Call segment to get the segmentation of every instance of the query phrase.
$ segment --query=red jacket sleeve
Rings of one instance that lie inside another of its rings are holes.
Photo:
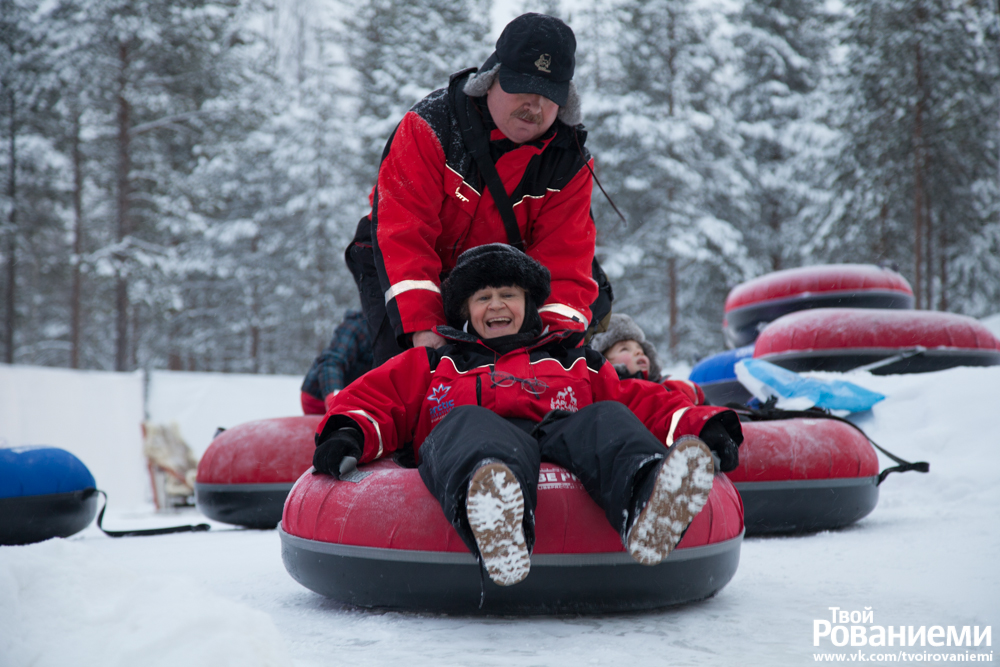
[[[444,323],[443,307],[440,292],[441,259],[435,249],[435,244],[442,231],[441,212],[445,197],[444,190],[445,155],[437,137],[426,121],[411,110],[405,115],[394,133],[387,153],[380,166],[373,204],[375,224],[373,234],[380,275],[389,285],[385,301],[396,300],[403,331],[412,332],[431,329],[436,325]]]
[[[706,401],[702,388],[695,383],[689,380],[664,379],[659,382],[669,391],[676,391],[684,394],[696,405],[704,405]]]
[[[329,423],[335,428],[352,422],[362,431],[364,438],[363,454],[358,463],[370,462],[396,450],[412,440],[420,409],[430,384],[431,374],[427,350],[421,347],[408,350],[365,374],[337,393],[326,416],[317,427],[317,433],[322,434]]]
[[[530,243],[526,249],[527,253],[549,269],[551,273],[551,294],[539,311],[543,322],[552,330],[585,330],[591,318],[590,306],[598,296],[598,287],[592,276],[592,267],[596,238],[596,230],[590,212],[593,183],[589,169],[583,167],[563,189],[550,195],[529,230]]]
[[[636,379],[620,380],[611,364],[605,362],[591,382],[595,401],[614,400],[625,404],[661,442],[668,446],[681,437],[687,435],[698,436],[707,421],[714,415],[727,410],[727,408],[712,406],[696,406],[681,392],[667,390],[659,384]]]

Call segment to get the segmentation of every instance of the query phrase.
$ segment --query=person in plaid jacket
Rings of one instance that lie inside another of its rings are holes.
[[[371,368],[373,359],[371,337],[365,318],[361,310],[347,310],[341,323],[336,329],[328,346],[317,356],[307,373],[301,388],[301,401],[304,414],[325,414],[334,396],[340,391]]]

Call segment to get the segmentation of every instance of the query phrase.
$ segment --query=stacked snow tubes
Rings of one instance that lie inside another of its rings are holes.
[[[913,292],[905,278],[893,271],[870,265],[842,264],[805,267],[773,272],[738,285],[729,292],[724,308],[723,331],[728,347],[735,348],[753,343],[762,329],[769,323],[789,313],[817,308],[912,309],[914,304]]]
[[[280,522],[285,499],[298,477],[310,467],[315,449],[314,434],[322,415],[268,419],[245,423],[224,431],[217,435],[199,462],[195,487],[196,506],[206,517],[222,522],[252,528],[273,528]]]
[[[555,465],[542,463],[536,514],[536,541],[528,577],[517,585],[502,588],[481,575],[479,566],[415,471],[384,459],[361,468],[354,481],[338,481],[329,476],[304,473],[288,496],[280,528],[284,566],[296,581],[322,595],[354,606],[466,614],[531,614],[626,611],[658,608],[708,598],[729,582],[737,568],[743,531],[743,508],[738,494],[726,476],[717,475],[706,507],[696,517],[677,548],[662,564],[651,567],[636,564],[623,550],[621,539],[575,477]]]
[[[707,402],[711,405],[722,406],[732,403],[744,404],[752,398],[751,394],[738,380],[735,371],[735,364],[741,360],[753,357],[754,349],[753,344],[723,352],[709,357],[697,363],[690,372],[688,379],[702,388]]]
[[[896,272],[871,265],[842,264],[805,267],[774,272],[737,285],[729,292],[724,307],[723,330],[727,345],[734,349],[711,356],[699,362],[688,378],[702,387],[710,404],[744,403],[752,397],[736,378],[734,366],[741,359],[757,355],[753,345],[768,325],[798,311],[833,308],[899,310],[911,310],[914,303],[912,290],[906,280]]]
[[[959,366],[988,366],[1000,364],[1000,341],[982,324],[969,317],[948,313],[929,311],[863,310],[840,308],[830,308],[786,315],[763,330],[754,347],[754,358],[768,361],[793,371],[828,371],[841,372],[872,364],[880,364],[871,371],[877,374],[928,372]]]
[[[0,448],[0,545],[14,545],[34,543],[55,537],[68,537],[86,528],[94,518],[97,510],[97,492],[94,478],[88,469],[76,456],[60,448],[41,446],[27,446],[12,448]]]
[[[726,474],[739,491],[744,506],[747,535],[820,531],[842,527],[858,521],[873,510],[878,500],[878,459],[873,447],[864,435],[849,425],[838,421],[819,418],[742,423],[745,439],[740,448],[740,466]]]

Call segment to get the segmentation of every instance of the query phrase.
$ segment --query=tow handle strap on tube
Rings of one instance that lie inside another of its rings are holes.
[[[114,531],[105,529],[102,524],[105,511],[107,506],[108,500],[107,494],[103,490],[93,489],[91,495],[95,493],[100,494],[104,497],[104,503],[97,517],[97,525],[100,530],[110,537],[116,538],[121,537],[144,536],[162,535],[174,533],[187,532],[202,532],[210,530],[210,525],[205,523],[194,525],[185,525],[151,529],[146,529],[119,531]]]
[[[811,408],[807,410],[783,410],[775,407],[776,398],[772,397],[759,408],[755,409],[739,404],[731,403],[726,406],[734,410],[743,421],[769,421],[796,418],[818,418],[835,420],[847,424],[862,434],[873,447],[898,464],[894,466],[881,471],[876,484],[880,485],[889,474],[896,472],[916,471],[923,473],[929,472],[929,463],[921,461],[917,462],[910,462],[893,454],[876,443],[858,426],[849,420],[836,416],[821,408]]]

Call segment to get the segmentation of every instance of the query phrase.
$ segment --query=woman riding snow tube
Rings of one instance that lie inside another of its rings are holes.
[[[736,413],[719,407],[695,406],[683,396],[652,383],[621,382],[611,364],[588,347],[568,347],[565,332],[542,333],[537,307],[549,296],[550,271],[526,255],[506,244],[490,244],[465,251],[441,288],[448,325],[435,329],[448,343],[441,348],[412,348],[372,371],[339,393],[318,429],[314,466],[318,474],[351,475],[355,463],[367,463],[400,451],[411,442],[421,479],[492,581],[501,586],[515,585],[528,577],[535,534],[535,512],[541,460],[551,461],[577,476],[621,538],[626,551],[636,562],[654,566],[666,558],[709,498],[717,456],[723,471],[736,468],[742,434]]]

